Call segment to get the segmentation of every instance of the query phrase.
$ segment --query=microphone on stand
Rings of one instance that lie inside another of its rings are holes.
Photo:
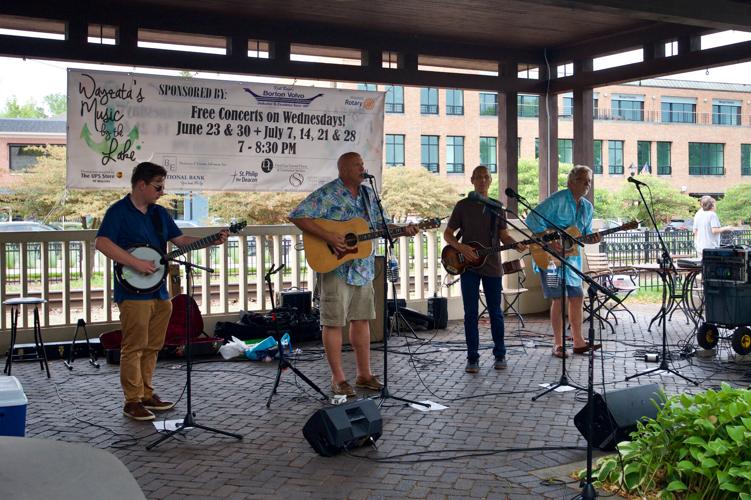
[[[475,191],[473,191],[468,194],[468,199],[481,202],[486,205],[499,210],[505,210],[504,205],[499,201],[492,198],[487,197],[480,194]]]
[[[636,185],[647,186],[648,188],[648,185],[647,184],[643,182],[638,180],[632,176],[627,177],[627,181]]]
[[[362,172],[360,176],[364,179],[375,179],[375,176],[366,172]]]
[[[504,192],[505,193],[507,197],[514,199],[519,199],[520,195],[510,187],[507,187]]]

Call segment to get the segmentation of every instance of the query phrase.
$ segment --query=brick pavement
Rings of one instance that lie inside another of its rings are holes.
[[[488,324],[481,324],[483,347],[480,374],[466,374],[462,324],[452,321],[448,330],[416,333],[420,339],[398,336],[389,343],[389,386],[392,394],[413,399],[429,399],[449,406],[444,411],[420,412],[390,399],[382,402],[383,434],[377,449],[363,448],[331,458],[317,456],[301,434],[304,423],[323,403],[290,372],[284,372],[280,389],[269,410],[264,405],[275,374],[275,364],[224,361],[203,358],[193,369],[193,402],[197,423],[244,435],[242,442],[195,428],[149,452],[143,447],[154,439],[153,424],[133,422],[121,415],[122,405],[117,366],[103,364],[99,371],[80,358],[70,373],[59,360],[51,363],[52,381],[46,380],[35,363],[15,363],[13,373],[21,379],[28,398],[27,436],[85,443],[111,451],[126,464],[149,499],[216,498],[513,498],[571,498],[579,488],[563,476],[552,482],[541,482],[540,470],[584,460],[586,443],[573,425],[573,415],[584,406],[585,393],[551,393],[532,403],[530,397],[540,391],[538,384],[560,380],[561,361],[551,356],[549,329],[544,316],[530,317],[525,331],[513,318],[507,322],[508,370],[493,370]],[[656,366],[638,359],[638,354],[659,346],[661,328],[645,331],[650,318],[658,310],[656,305],[633,305],[638,321],[637,325],[622,317],[614,335],[603,329],[604,350],[597,353],[595,369],[596,390],[619,388],[659,382],[669,395],[698,390],[676,376],[660,373],[624,382],[625,376]],[[692,342],[690,328],[678,314],[667,324],[671,347],[680,373],[701,381],[700,388],[715,387],[723,380],[739,386],[749,386],[749,366],[722,347],[714,357],[678,358],[679,346]],[[182,360],[160,360],[155,380],[163,398],[179,398],[186,378]],[[305,345],[296,366],[327,391],[328,371],[317,345]],[[566,364],[571,382],[586,385],[587,357],[573,356]],[[184,398],[167,418],[182,419],[186,410]],[[549,448],[577,447],[573,450],[503,451],[509,449]],[[374,367],[381,373],[382,350],[373,351]],[[470,456],[474,450],[499,450],[494,455]],[[345,354],[348,372],[353,378],[352,354]],[[405,453],[434,452],[398,457]]]

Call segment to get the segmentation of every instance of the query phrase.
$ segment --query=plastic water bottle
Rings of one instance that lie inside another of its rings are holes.
[[[389,282],[397,282],[399,279],[399,266],[398,262],[395,257],[392,256],[389,260],[387,264],[386,277]]]
[[[546,272],[546,283],[549,288],[557,288],[560,286],[559,283],[558,269],[554,261],[551,259],[548,265]]]

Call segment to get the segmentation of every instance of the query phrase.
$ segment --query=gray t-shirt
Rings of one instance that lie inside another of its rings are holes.
[[[695,239],[694,243],[699,257],[702,256],[703,249],[708,248],[718,248],[720,244],[721,235],[712,233],[712,228],[717,228],[721,227],[719,219],[715,211],[711,210],[708,211],[701,209],[695,214],[694,221]]]
[[[502,211],[499,216],[495,216],[487,209],[483,203],[465,198],[457,203],[448,222],[448,227],[454,230],[461,229],[461,243],[477,242],[486,247],[499,244],[498,232],[507,228],[506,216]],[[472,270],[480,275],[500,277],[503,273],[500,253],[494,253],[487,256],[485,264],[479,268]],[[492,226],[496,227],[495,232]]]

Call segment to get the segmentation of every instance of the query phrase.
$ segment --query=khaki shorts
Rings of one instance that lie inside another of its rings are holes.
[[[320,283],[321,287],[320,304],[320,322],[322,326],[339,327],[344,327],[348,321],[357,320],[368,320],[376,318],[374,300],[374,291],[372,281],[362,286],[350,285],[336,276],[334,272],[321,274]]]

